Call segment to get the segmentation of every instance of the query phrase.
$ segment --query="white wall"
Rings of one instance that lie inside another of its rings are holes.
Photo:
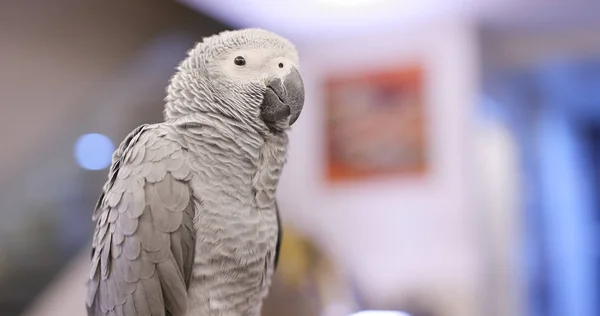
[[[351,38],[321,43],[307,43],[299,45],[302,72],[305,79],[307,97],[304,111],[292,133],[289,162],[285,168],[279,191],[280,202],[285,221],[293,222],[320,241],[335,257],[340,264],[354,273],[370,301],[375,304],[386,305],[388,301],[402,299],[402,289],[422,289],[439,295],[447,315],[478,315],[477,307],[478,260],[469,194],[469,163],[470,114],[476,99],[478,62],[474,27],[463,22],[446,21],[424,28],[390,32],[376,37]],[[416,178],[379,180],[353,185],[328,186],[324,181],[324,92],[320,83],[328,73],[401,65],[421,60],[426,69],[426,97],[431,168],[428,176],[422,180]]]
[[[481,241],[484,263],[485,292],[482,300],[485,305],[485,316],[509,316],[524,315],[526,309],[525,282],[526,278],[522,270],[523,258],[523,209],[522,200],[526,186],[522,185],[518,145],[509,128],[500,120],[492,116],[480,120],[475,133],[477,141],[477,171],[476,202],[480,211],[481,223],[478,228],[482,235]]]

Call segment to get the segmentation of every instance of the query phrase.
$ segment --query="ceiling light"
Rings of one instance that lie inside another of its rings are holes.
[[[367,311],[362,311],[355,313],[349,316],[410,316],[409,314],[401,311],[394,311],[374,310],[365,310]]]
[[[347,7],[352,6],[364,6],[379,3],[377,2],[381,2],[384,0],[316,0],[319,2],[326,5],[335,6],[343,6]]]

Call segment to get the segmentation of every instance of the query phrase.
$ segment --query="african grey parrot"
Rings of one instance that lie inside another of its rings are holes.
[[[224,32],[204,39],[188,52],[188,56],[178,67],[168,86],[163,123],[142,125],[129,134],[114,153],[107,181],[94,212],[95,229],[87,299],[88,315],[138,316],[142,315],[205,316],[258,316],[268,291],[277,260],[281,236],[280,221],[275,196],[279,177],[286,159],[287,130],[298,119],[304,103],[304,86],[298,70],[298,54],[293,44],[283,37],[261,29],[244,29]]]

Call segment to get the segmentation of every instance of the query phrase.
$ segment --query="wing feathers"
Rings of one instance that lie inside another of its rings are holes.
[[[193,261],[195,245],[195,234],[193,230],[193,218],[197,204],[189,186],[190,173],[185,148],[173,141],[178,138],[157,125],[143,125],[131,133],[114,153],[108,181],[94,211],[93,218],[96,222],[93,244],[93,251],[87,299],[88,316],[113,315],[117,316],[164,315],[183,316],[188,307],[187,294]]]
[[[185,301],[178,298],[187,296],[187,289],[183,277],[174,260],[167,260],[157,265],[157,270],[164,296],[165,304],[169,312],[173,315],[183,315],[187,312],[188,306]]]

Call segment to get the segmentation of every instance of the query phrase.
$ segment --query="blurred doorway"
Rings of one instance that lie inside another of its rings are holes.
[[[491,112],[499,115],[511,131],[519,147],[520,173],[523,190],[522,198],[523,236],[521,254],[526,286],[526,316],[560,316],[564,315],[593,316],[600,314],[600,253],[597,249],[599,236],[600,210],[600,58],[579,58],[567,56],[560,59],[536,63],[527,67],[496,69],[486,74],[485,92],[499,102],[493,103],[500,108]]]

